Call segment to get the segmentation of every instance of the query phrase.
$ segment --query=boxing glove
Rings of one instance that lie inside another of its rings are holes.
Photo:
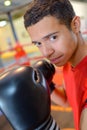
[[[8,120],[14,130],[54,130],[59,130],[59,128],[54,120],[50,114],[50,96],[48,88],[48,85],[44,77],[41,72],[36,69],[34,69],[31,67],[26,66],[22,66],[8,71],[0,75],[0,108],[2,112]]]
[[[55,73],[55,68],[53,64],[48,61],[43,59],[44,60],[39,60],[34,63],[33,66],[35,68],[36,68],[42,72],[45,78],[46,79],[50,89],[50,93],[53,93],[51,92],[55,89],[55,85],[52,81],[53,77]]]

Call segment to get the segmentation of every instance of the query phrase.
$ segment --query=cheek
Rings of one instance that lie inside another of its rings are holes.
[[[75,44],[77,43],[76,39],[74,39],[71,37],[67,38],[69,37],[65,38],[67,37],[61,37],[61,38],[57,40],[59,41],[56,41],[54,48],[56,52],[56,53],[60,53],[58,52],[63,53],[67,55],[71,55],[75,49],[77,45]]]
[[[55,51],[59,53],[59,52],[63,52],[62,53],[66,51],[68,48],[68,47],[65,40],[61,38],[59,39],[54,43],[52,45]]]

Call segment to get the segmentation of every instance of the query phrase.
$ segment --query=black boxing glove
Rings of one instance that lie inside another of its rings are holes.
[[[42,72],[44,76],[48,83],[50,89],[50,93],[52,93],[55,88],[55,85],[52,81],[53,77],[55,73],[55,68],[53,64],[48,61],[43,59],[43,60],[36,61],[33,65],[34,68],[36,68]]]
[[[28,67],[28,66],[26,67],[19,67],[15,69],[10,70],[4,73],[0,76],[0,107],[2,112],[8,120],[14,130],[50,130],[50,128],[54,128],[51,130],[59,130],[59,129],[55,122],[50,114],[50,96],[48,88],[48,85],[44,77],[41,72],[35,69],[35,71],[32,67]]]

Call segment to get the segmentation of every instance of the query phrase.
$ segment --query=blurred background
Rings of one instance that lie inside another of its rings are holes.
[[[36,47],[31,44],[31,40],[24,26],[23,21],[23,16],[25,12],[28,7],[28,5],[31,0],[0,0],[0,72],[1,74],[5,71],[13,67],[20,65],[31,65],[37,60],[44,58],[39,51],[37,47]],[[67,108],[65,109],[56,105],[57,104],[52,103],[51,110],[52,110],[52,114],[53,116],[61,127],[62,128],[74,128],[72,111],[71,108]],[[81,29],[83,36],[84,39],[87,40],[87,17],[86,12],[87,4],[87,0],[70,0],[74,8],[77,15],[80,16],[81,20],[81,25],[82,23]],[[12,129],[8,122],[5,118],[1,112],[0,121],[0,130],[12,130]],[[62,81],[62,69],[58,67],[58,71],[54,78],[54,82],[58,82],[59,85],[61,85]],[[57,81],[56,76],[57,76],[60,75],[59,81]]]

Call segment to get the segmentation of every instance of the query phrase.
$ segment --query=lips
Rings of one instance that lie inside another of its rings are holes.
[[[63,55],[61,55],[55,58],[49,60],[54,64],[57,64],[61,62],[63,58]]]

